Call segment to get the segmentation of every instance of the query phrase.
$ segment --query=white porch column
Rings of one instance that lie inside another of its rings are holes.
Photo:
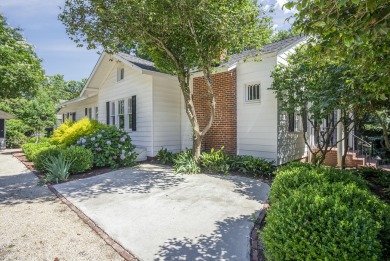
[[[343,148],[343,142],[339,142],[342,140],[343,132],[342,134],[343,130],[342,122],[340,121],[341,117],[341,110],[337,110],[337,123],[338,121],[337,130],[337,166],[341,167],[342,158]]]

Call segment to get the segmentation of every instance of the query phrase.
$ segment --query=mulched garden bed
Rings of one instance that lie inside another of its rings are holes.
[[[61,183],[67,182],[69,181],[82,179],[90,177],[95,176],[113,171],[114,170],[108,167],[103,167],[99,168],[94,168],[83,173],[75,174],[70,175],[67,181],[58,182]],[[34,168],[34,163],[28,160],[25,155],[22,151],[18,151],[11,154],[20,161],[41,180],[45,177],[45,174]]]

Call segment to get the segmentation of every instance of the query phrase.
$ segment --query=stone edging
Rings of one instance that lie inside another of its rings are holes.
[[[54,188],[54,186],[50,184],[51,185],[47,185],[47,186],[52,193],[53,193],[65,204],[73,211],[78,215],[81,220],[85,223],[93,230],[109,245],[122,257],[126,260],[129,261],[138,261],[138,259],[132,254],[124,248],[117,242],[114,240],[106,233],[99,227],[87,216],[73,204],[68,200]]]
[[[254,226],[251,231],[250,238],[250,260],[253,261],[261,261],[265,260],[265,256],[264,256],[262,248],[260,246],[260,241],[258,235],[258,231],[260,228],[265,219],[266,213],[269,206],[268,203],[264,203],[263,208],[260,212],[258,217],[256,221],[255,222]]]

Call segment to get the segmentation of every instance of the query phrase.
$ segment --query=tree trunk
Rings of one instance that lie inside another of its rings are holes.
[[[196,162],[199,162],[201,152],[201,148],[202,140],[203,139],[201,135],[196,135],[198,134],[194,133],[193,138],[193,148],[192,150],[194,158]]]
[[[198,163],[200,158],[202,140],[208,131],[211,127],[215,117],[215,101],[210,74],[210,70],[208,68],[204,68],[203,72],[208,89],[208,93],[210,104],[210,118],[208,123],[205,128],[201,132],[199,123],[197,117],[193,99],[193,90],[191,89],[189,84],[190,76],[189,72],[185,72],[179,75],[178,78],[184,99],[186,112],[192,126],[193,132],[193,146],[192,150],[194,158]]]

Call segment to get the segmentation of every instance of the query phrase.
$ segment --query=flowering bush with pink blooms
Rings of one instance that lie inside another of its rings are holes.
[[[135,146],[132,145],[130,136],[128,133],[113,126],[111,126],[104,130],[98,130],[89,135],[82,137],[77,141],[75,145],[87,148],[92,150],[94,157],[94,165],[100,167],[109,166],[107,167],[115,168],[127,166],[131,166],[135,165],[135,160],[137,155],[134,151]]]

